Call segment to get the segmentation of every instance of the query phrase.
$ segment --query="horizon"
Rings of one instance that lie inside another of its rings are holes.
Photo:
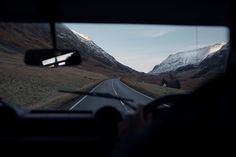
[[[219,43],[225,43],[225,44],[229,42],[229,32],[228,28],[224,27],[208,26],[183,26],[161,25],[151,25],[129,24],[96,24],[66,23],[65,25],[74,32],[76,32],[86,40],[91,40],[100,47],[106,52],[112,56],[119,62],[137,71],[147,73],[151,71],[155,66],[159,64],[164,60],[171,54],[175,54],[180,52],[189,51],[201,48]],[[146,61],[145,63],[142,61]]]

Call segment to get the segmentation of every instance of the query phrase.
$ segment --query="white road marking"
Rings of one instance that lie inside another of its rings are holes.
[[[89,96],[87,95],[85,95],[85,96],[73,105],[69,110],[71,110],[77,106],[79,104],[85,99]],[[100,83],[91,90],[90,92],[94,92],[101,84],[103,84],[104,81],[103,81]]]
[[[144,96],[145,97],[151,100],[154,100],[154,98],[152,98],[134,89],[130,87],[121,81],[120,82],[133,91]]]
[[[113,90],[117,97],[118,97],[118,93],[116,91],[114,87],[114,80],[112,80],[112,86]],[[124,103],[120,100],[120,102],[124,108],[126,112],[130,112],[129,111]]]
[[[73,109],[88,97],[88,95],[86,95],[83,97],[70,108],[69,110],[72,110]],[[144,95],[145,94],[139,92],[132,88],[128,86],[124,83],[121,81],[120,82],[130,89],[137,93],[142,95],[145,96],[145,97],[150,99],[153,100],[153,98],[149,97],[150,96]],[[112,88],[116,96],[119,96],[117,92],[114,87],[114,80],[112,80]],[[91,90],[90,92],[94,92],[101,84],[103,84],[104,81],[103,81],[100,83]],[[126,112],[129,112],[129,110],[124,103],[120,100],[120,102],[124,108]]]
[[[114,80],[112,80],[112,87],[114,92],[117,97],[118,95],[114,87]]]

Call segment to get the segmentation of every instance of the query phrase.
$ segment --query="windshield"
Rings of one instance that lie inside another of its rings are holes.
[[[15,23],[0,23],[0,96],[2,100],[10,105],[18,107],[27,110],[47,110],[51,109],[66,110],[88,110],[95,111],[104,106],[113,106],[119,110],[127,112],[132,111],[132,106],[144,105],[161,96],[169,94],[190,92],[205,82],[219,75],[225,71],[227,58],[229,51],[229,30],[225,27],[201,26],[180,26],[162,25],[92,24],[72,23],[56,24],[56,36],[58,48],[71,49],[75,49],[79,51],[82,59],[82,64],[77,66],[56,68],[45,68],[26,65],[23,58],[26,51],[30,49],[43,49],[52,48],[52,44],[49,24]],[[93,93],[97,93],[97,96],[87,95],[81,93],[59,92],[62,91],[80,91]],[[109,97],[98,97],[99,94],[109,94]],[[111,96],[118,98],[125,98],[128,100],[111,98]]]

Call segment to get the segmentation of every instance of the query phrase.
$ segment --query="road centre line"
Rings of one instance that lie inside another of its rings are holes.
[[[118,95],[114,87],[114,80],[112,80],[112,87],[116,96],[118,97]],[[120,100],[120,102],[124,108],[126,112],[129,112],[125,104]]]

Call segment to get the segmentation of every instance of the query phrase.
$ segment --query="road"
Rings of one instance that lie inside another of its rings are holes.
[[[111,94],[115,96],[132,99],[135,101],[128,103],[131,104],[131,105],[137,107],[138,104],[146,104],[152,101],[154,99],[141,93],[135,90],[122,82],[118,79],[108,79],[110,80],[105,80],[93,88],[90,92],[110,93]],[[106,98],[90,96],[84,96],[81,98],[73,104],[71,105],[70,110],[89,110],[95,112],[100,108],[106,106],[112,106],[122,112],[128,112],[132,111],[132,109],[119,100]]]

